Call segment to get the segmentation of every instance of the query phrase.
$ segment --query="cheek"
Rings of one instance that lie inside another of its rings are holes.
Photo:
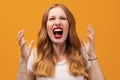
[[[48,31],[50,29],[51,31],[52,27],[52,23],[48,21],[46,26],[47,26]]]
[[[48,21],[46,27],[47,28],[47,32],[49,32],[50,26]]]
[[[51,33],[50,27],[47,27],[47,32],[49,36]]]
[[[68,34],[69,30],[69,24],[67,22],[65,29],[67,34]]]
[[[66,38],[68,36],[69,30],[69,26],[66,26],[64,29],[64,37]]]
[[[48,35],[50,36],[52,33],[52,28],[50,24],[48,23],[47,22],[47,27],[46,25]]]
[[[69,25],[66,29],[66,33],[68,36],[69,30]]]

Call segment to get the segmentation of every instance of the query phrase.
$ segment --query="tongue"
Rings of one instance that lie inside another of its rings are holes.
[[[61,29],[63,28],[56,27],[58,28],[54,28],[53,31],[54,37],[57,38],[57,39],[62,37],[63,30]]]
[[[59,34],[55,34],[54,37],[57,38],[61,38],[63,36]]]

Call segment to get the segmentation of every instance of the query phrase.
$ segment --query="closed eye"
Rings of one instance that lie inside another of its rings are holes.
[[[59,19],[66,20],[68,19],[64,17],[62,17]]]
[[[54,20],[56,18],[49,18],[49,20]]]

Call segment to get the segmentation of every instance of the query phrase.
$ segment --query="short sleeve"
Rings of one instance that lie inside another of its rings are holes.
[[[89,69],[91,65],[90,62],[89,60],[88,62],[89,57],[84,47],[81,47],[81,52],[83,57],[86,61],[87,63],[87,67],[86,65],[87,71]]]
[[[32,73],[33,71],[32,67],[33,69],[33,65],[36,55],[36,49],[33,49],[31,52],[31,54],[28,60],[27,67],[27,69],[31,71]]]

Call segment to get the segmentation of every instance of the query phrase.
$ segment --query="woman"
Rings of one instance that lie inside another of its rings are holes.
[[[75,27],[76,27],[74,18],[71,12],[62,4],[54,4],[47,10],[43,16],[42,21],[42,25],[40,30],[38,36],[37,48],[32,50],[32,46],[34,42],[33,40],[31,41],[29,46],[26,45],[26,41],[24,38],[24,30],[21,30],[18,34],[18,39],[21,51],[21,59],[18,73],[17,78],[17,80],[88,80],[105,80],[105,78],[102,72],[97,59],[96,55],[94,51],[94,31],[90,25],[88,26],[88,30],[90,33],[91,34],[87,35],[89,42],[87,43],[83,40],[82,39],[80,44],[80,42],[78,37],[76,33]],[[81,43],[83,44],[83,47],[81,47]]]

